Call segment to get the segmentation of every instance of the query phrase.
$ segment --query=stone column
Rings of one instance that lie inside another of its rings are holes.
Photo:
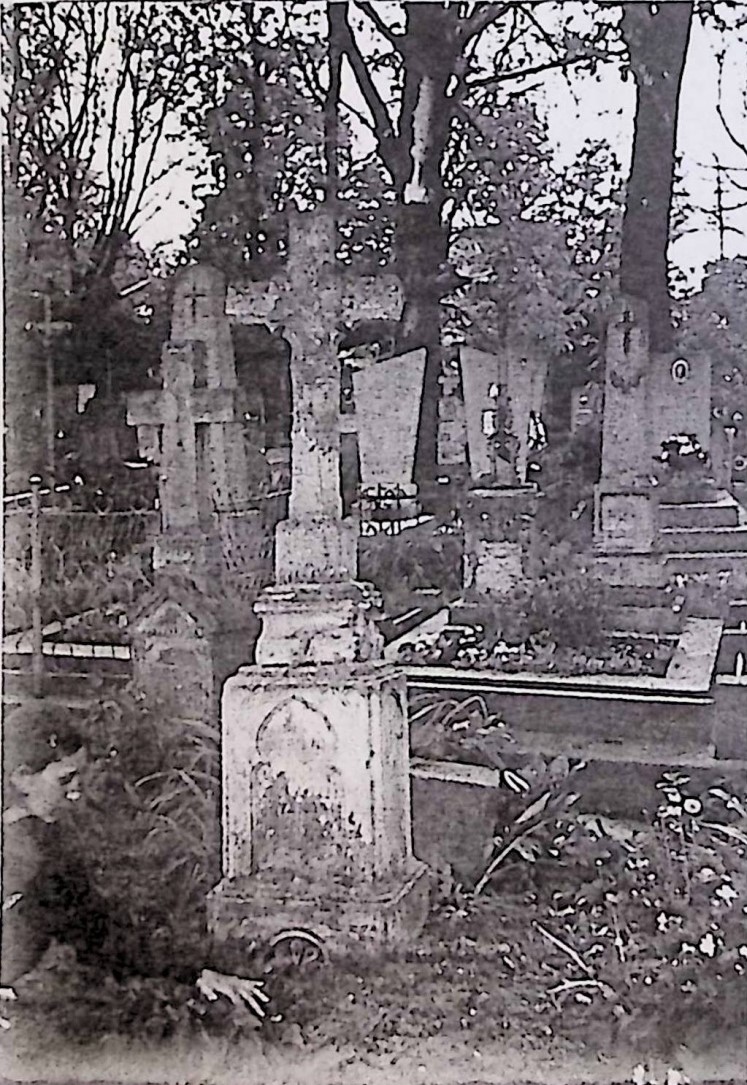
[[[597,552],[604,555],[649,554],[654,550],[656,538],[656,501],[651,482],[653,468],[647,375],[650,359],[648,336],[648,316],[643,303],[622,299],[608,326],[602,444],[602,462],[600,480],[595,492],[594,538]]]

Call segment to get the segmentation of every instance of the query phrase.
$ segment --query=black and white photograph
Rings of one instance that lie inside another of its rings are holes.
[[[3,406],[0,1081],[44,1085],[747,1085],[747,0],[61,0],[5,3],[0,10],[2,81],[2,372]]]

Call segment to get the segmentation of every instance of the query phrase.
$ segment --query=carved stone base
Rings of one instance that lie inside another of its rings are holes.
[[[300,584],[269,587],[255,603],[255,612],[262,620],[262,631],[256,648],[256,661],[260,666],[358,663],[380,658],[383,640],[372,620],[382,602],[370,584],[351,582],[346,584]]]
[[[319,938],[328,954],[341,955],[357,952],[376,954],[386,947],[408,944],[423,928],[429,909],[431,881],[426,864],[414,859],[409,877],[358,893],[336,893],[323,881],[304,899],[291,899],[276,886],[266,883],[260,878],[221,882],[208,897],[208,913],[211,930],[218,943],[229,945],[249,941],[267,943],[276,935],[293,930],[307,931]]]
[[[426,868],[412,855],[408,734],[404,677],[388,663],[376,662],[357,666],[245,667],[225,684],[223,699],[223,880],[209,898],[210,927],[219,940],[262,939],[299,926],[316,934],[336,952],[376,946],[416,935],[425,920],[428,902]]]
[[[603,479],[595,489],[594,518],[594,547],[596,552],[602,554],[650,554],[656,549],[657,529],[657,496],[646,482],[618,486]]]
[[[321,517],[290,519],[278,523],[276,529],[275,557],[276,579],[278,584],[303,584],[313,582],[341,582],[354,580],[357,568],[358,523],[353,519],[343,520]]]

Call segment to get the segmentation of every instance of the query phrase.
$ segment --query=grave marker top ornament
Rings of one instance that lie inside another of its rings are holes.
[[[376,596],[357,581],[358,522],[343,517],[340,460],[340,401],[341,369],[337,354],[338,324],[347,317],[398,319],[403,305],[401,286],[395,276],[351,277],[336,266],[335,251],[336,228],[333,210],[325,206],[311,213],[293,213],[289,225],[289,251],[285,272],[268,283],[253,284],[229,300],[229,309],[240,322],[263,322],[281,333],[291,346],[292,421],[291,484],[288,519],[276,525],[275,584],[258,601],[256,610],[265,620],[257,651],[257,663],[339,662],[374,658],[381,647],[369,619]]]

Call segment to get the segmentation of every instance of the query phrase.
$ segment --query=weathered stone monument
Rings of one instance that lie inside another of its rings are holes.
[[[382,658],[382,641],[372,620],[378,600],[370,585],[357,583],[357,522],[342,518],[340,479],[340,365],[336,354],[337,321],[350,309],[397,317],[401,307],[400,285],[390,277],[349,282],[335,268],[335,223],[329,209],[293,217],[285,275],[247,291],[234,303],[245,319],[278,326],[291,346],[293,405],[291,489],[288,520],[276,526],[275,584],[263,593],[255,608],[264,621],[255,666],[244,667],[225,684],[222,711],[224,796],[223,878],[209,898],[210,923],[218,940],[264,939],[286,929],[305,928],[324,938],[330,950],[368,949],[412,935],[423,922],[427,905],[426,868],[412,857],[411,843],[408,741],[404,681]]]
[[[128,423],[137,427],[140,454],[158,464],[161,525],[154,546],[155,588],[144,598],[132,621],[134,666],[139,679],[146,684],[163,683],[175,693],[179,711],[203,719],[217,716],[217,701],[221,684],[251,652],[259,626],[250,606],[271,574],[271,539],[261,510],[252,502],[246,458],[242,397],[237,382],[229,325],[225,313],[225,285],[221,274],[212,268],[196,267],[183,272],[175,291],[171,335],[162,352],[162,389],[132,394],[128,401]]]
[[[549,357],[538,344],[531,344],[515,330],[510,329],[501,356],[464,346],[460,352],[471,474],[475,484],[466,496],[462,510],[465,536],[463,585],[470,598],[509,592],[526,575],[532,536],[532,524],[536,510],[536,487],[527,482],[533,435],[531,429],[532,419],[540,419]]]
[[[653,442],[652,421],[649,409],[647,375],[650,359],[647,314],[640,303],[623,298],[611,319],[607,330],[605,393],[602,440],[602,463],[599,483],[596,489],[594,527],[596,549],[603,555],[629,554],[648,555],[654,550],[656,539],[656,496],[651,483],[654,465],[652,447]]]
[[[398,494],[397,504],[392,509],[392,516],[409,517],[417,514],[417,488],[414,481],[415,452],[426,358],[425,348],[378,361],[372,361],[354,374],[354,390],[361,478],[361,496],[376,501],[389,492]]]

